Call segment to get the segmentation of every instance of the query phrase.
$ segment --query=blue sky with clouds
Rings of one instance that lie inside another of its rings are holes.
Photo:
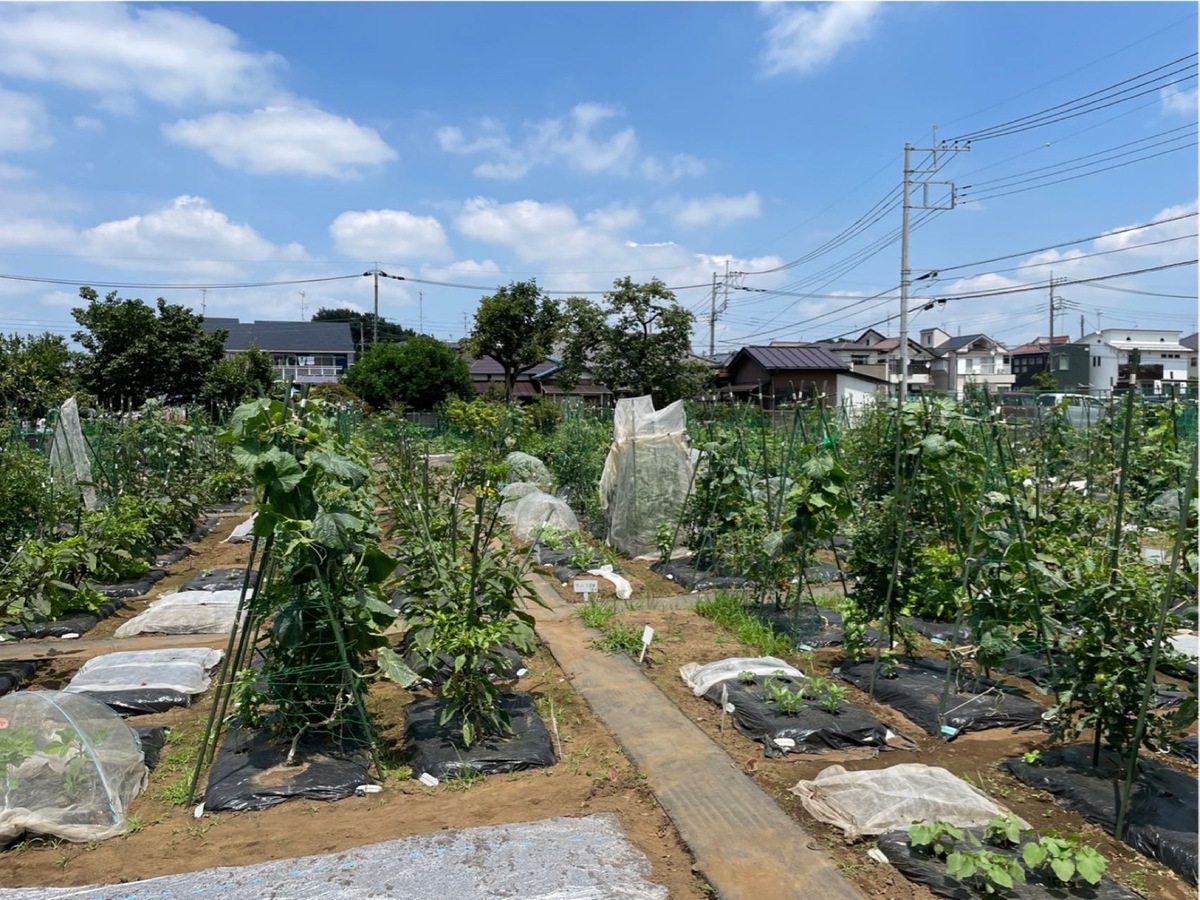
[[[721,277],[717,350],[776,339],[805,340],[897,327],[903,145],[914,143],[915,204],[944,205],[948,183],[956,186],[956,209],[912,212],[911,268],[940,274],[914,285],[913,308],[926,298],[952,298],[916,315],[911,326],[990,334],[1013,346],[1045,332],[1049,275],[1069,280],[1055,292],[1073,305],[1057,332],[1112,325],[1196,329],[1196,256],[1197,7],[1194,3],[1110,2],[752,4],[752,3],[418,3],[0,4],[0,274],[48,281],[0,279],[0,331],[70,333],[79,284],[112,282],[123,296],[165,297],[220,316],[293,320],[322,306],[372,307],[371,267],[410,279],[380,283],[380,314],[446,339],[460,336],[481,289],[530,276],[553,292],[604,291],[616,277],[662,278],[698,314],[695,347],[706,350],[713,272]],[[968,151],[928,156],[934,126],[941,140],[976,135]]]

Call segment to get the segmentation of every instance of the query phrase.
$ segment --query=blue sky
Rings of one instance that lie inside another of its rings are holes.
[[[751,4],[753,3],[422,3],[0,4],[0,275],[0,290],[0,331],[71,333],[79,284],[117,283],[122,296],[158,297],[240,319],[296,319],[323,306],[372,307],[371,267],[410,279],[381,281],[380,314],[444,338],[457,338],[485,289],[530,276],[555,293],[603,292],[617,277],[662,278],[697,315],[695,347],[707,350],[712,273],[721,280],[717,351],[748,343],[855,335],[868,326],[897,333],[903,146],[912,142],[914,168],[928,172],[930,141],[977,135],[967,152],[941,153],[928,195],[937,206],[955,183],[955,210],[912,213],[911,269],[940,274],[914,285],[912,308],[927,298],[951,298],[914,316],[911,327],[988,333],[1012,346],[1046,333],[1049,277],[1069,279],[1055,291],[1071,307],[1055,330],[1078,336],[1080,324],[1196,330],[1196,275],[1196,254],[1197,4],[1109,2]]]

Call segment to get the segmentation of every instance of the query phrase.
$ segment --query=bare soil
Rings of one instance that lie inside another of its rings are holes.
[[[429,789],[408,777],[403,748],[403,708],[415,696],[387,681],[372,685],[368,704],[385,743],[389,772],[381,793],[331,802],[291,800],[265,811],[205,813],[199,820],[183,805],[210,706],[211,691],[189,708],[130,719],[132,725],[168,725],[169,735],[160,765],[150,775],[148,788],[129,806],[127,834],[107,841],[79,844],[32,838],[8,848],[2,855],[6,886],[65,886],[118,883],[204,869],[343,850],[360,845],[442,830],[608,812],[617,816],[627,839],[644,853],[652,866],[650,879],[667,888],[672,898],[710,897],[692,868],[693,858],[637,771],[567,681],[548,653],[544,649],[526,663],[529,672],[516,687],[532,693],[543,711],[553,710],[561,761],[551,768],[488,777],[468,785],[448,782]],[[121,623],[139,612],[159,593],[175,589],[193,575],[207,569],[245,567],[250,545],[220,544],[240,519],[228,516],[144,598],[136,599],[85,636],[85,640],[110,636]],[[31,689],[55,689],[65,684],[86,656],[70,655],[42,662]]]

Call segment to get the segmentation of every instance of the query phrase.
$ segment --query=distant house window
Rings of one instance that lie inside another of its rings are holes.
[[[1101,362],[1102,358],[1098,356],[1092,356],[1092,366],[1097,367],[1101,366]]]
[[[869,356],[866,354],[851,354],[851,363],[857,365],[866,365],[869,361]]]
[[[1007,355],[1003,355],[1005,356],[1002,356],[1002,361],[1004,365],[1009,365],[1011,357]]]

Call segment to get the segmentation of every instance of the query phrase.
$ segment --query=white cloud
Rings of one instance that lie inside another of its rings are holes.
[[[1182,88],[1177,85],[1170,85],[1161,89],[1160,96],[1163,113],[1182,115],[1195,119],[1200,106],[1200,89],[1194,88],[1190,89]]]
[[[75,237],[75,231],[67,225],[42,218],[22,218],[0,215],[0,247],[11,248],[69,248]]]
[[[252,103],[266,98],[273,91],[273,75],[283,62],[277,55],[246,50],[232,31],[187,10],[120,4],[13,4],[0,4],[0,73],[25,79],[49,81],[79,89],[118,96],[139,95],[173,106],[196,101],[215,103]]]
[[[0,161],[0,182],[8,182],[25,181],[33,178],[33,172],[23,167],[6,162]]]
[[[797,5],[777,3],[760,4],[760,11],[771,21],[766,36],[766,46],[762,54],[762,63],[765,74],[771,76],[792,72],[806,74],[832,61],[844,47],[866,39],[870,34],[880,4],[873,2],[837,2]]]
[[[675,154],[670,160],[665,163],[660,162],[656,157],[648,156],[641,161],[639,168],[643,177],[652,181],[667,183],[686,177],[694,177],[703,174],[707,169],[706,163],[688,154]]]
[[[221,112],[190,120],[185,119],[163,127],[165,137],[176,143],[202,150],[223,166],[255,173],[293,172],[313,176],[354,177],[361,166],[375,166],[396,159],[396,152],[372,129],[313,107],[266,107],[246,114]]]
[[[336,249],[341,253],[365,261],[369,260],[414,263],[431,259],[444,259],[451,254],[443,227],[434,217],[420,216],[401,210],[384,210],[348,211],[340,214],[329,227]]]
[[[534,123],[526,123],[524,139],[515,144],[501,124],[491,119],[481,120],[477,137],[468,139],[460,128],[452,126],[442,127],[436,134],[439,144],[444,151],[461,155],[487,154],[493,158],[479,164],[473,172],[480,177],[507,180],[520,178],[534,168],[560,161],[577,170],[591,174],[606,172],[625,174],[630,170],[637,152],[637,139],[633,128],[625,128],[606,137],[594,136],[596,127],[619,114],[615,108],[597,103],[580,103],[564,118],[550,118]]]
[[[78,115],[73,118],[73,124],[76,129],[83,131],[93,131],[98,132],[104,130],[104,123],[100,120],[93,117],[82,115]]]
[[[1140,228],[1135,231],[1115,229],[1095,241],[1093,247],[1098,251],[1132,248],[1121,253],[1115,258],[1124,259],[1139,257],[1152,259],[1158,262],[1175,262],[1195,256],[1196,242],[1188,239],[1196,233],[1197,221],[1195,217],[1198,203],[1194,202],[1168,207],[1151,218],[1150,223],[1162,223],[1149,228]],[[1136,268],[1136,266],[1124,266],[1121,268]],[[1171,243],[1158,243],[1169,239]],[[1156,246],[1139,246],[1152,243]]]
[[[221,275],[238,274],[245,263],[304,259],[308,256],[299,244],[276,245],[260,236],[251,226],[232,222],[225,214],[213,209],[205,198],[181,195],[167,205],[146,214],[102,223],[82,232],[78,251],[81,255],[99,262],[119,264],[124,260],[136,259],[139,268]]]
[[[518,260],[547,272],[538,282],[552,290],[604,290],[610,288],[614,279],[626,274],[640,282],[657,276],[670,285],[709,284],[713,271],[722,271],[728,258],[735,269],[757,270],[775,267],[783,261],[776,256],[748,259],[697,252],[673,242],[640,242],[630,232],[639,222],[636,211],[623,207],[608,207],[579,216],[567,205],[524,200],[505,204],[489,198],[478,197],[466,202],[455,221],[455,229],[466,237],[483,243],[509,248]],[[776,283],[766,278],[763,285]]]
[[[760,198],[756,192],[752,191],[740,196],[730,196],[719,194],[686,200],[677,197],[659,204],[659,209],[671,216],[675,226],[682,228],[696,228],[717,225],[726,225],[742,219],[757,218],[760,214]]]
[[[38,149],[51,145],[52,139],[49,130],[49,119],[41,100],[33,96],[0,88],[0,152],[21,151]]]

